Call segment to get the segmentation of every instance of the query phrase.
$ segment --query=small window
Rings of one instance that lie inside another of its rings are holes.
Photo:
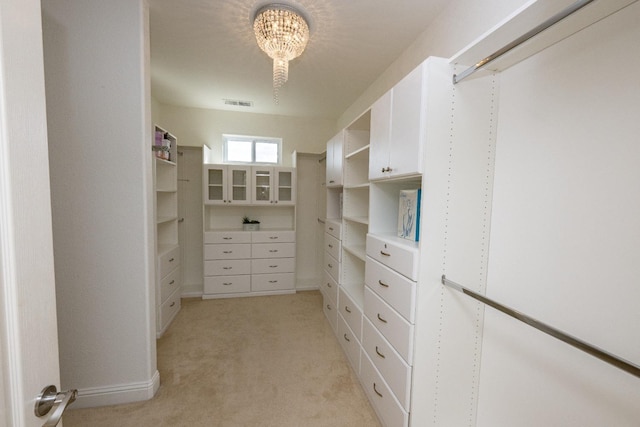
[[[281,149],[282,139],[278,138],[260,137],[255,137],[236,135],[223,135],[223,158],[225,163],[271,164],[280,164],[281,160]]]

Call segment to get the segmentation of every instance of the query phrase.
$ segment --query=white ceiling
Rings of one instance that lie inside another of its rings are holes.
[[[271,2],[263,0],[150,0],[151,66],[152,95],[161,103],[200,108],[221,109],[292,116],[315,117],[337,119],[379,75],[419,36],[446,5],[449,0],[277,0]],[[279,104],[273,103],[272,62],[257,46],[252,29],[252,18],[257,8],[270,3],[285,3],[299,9],[308,19],[311,29],[310,41],[304,53],[289,64],[289,80],[280,91]],[[230,107],[224,105],[224,99],[252,101],[253,107]]]

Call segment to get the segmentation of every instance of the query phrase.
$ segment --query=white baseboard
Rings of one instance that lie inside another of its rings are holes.
[[[160,376],[158,371],[156,370],[153,376],[149,381],[143,382],[124,384],[114,386],[79,389],[77,398],[72,407],[74,409],[86,408],[129,403],[148,400],[154,397],[160,386]]]
[[[183,284],[181,292],[181,298],[198,298],[202,297],[203,293],[203,283],[197,283],[195,284]]]

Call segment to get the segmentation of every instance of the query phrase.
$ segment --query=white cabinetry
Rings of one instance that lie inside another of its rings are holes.
[[[249,204],[252,200],[252,195],[250,182],[251,176],[251,166],[217,165],[211,165],[205,164],[203,168],[203,200],[205,204]]]
[[[424,157],[424,144],[428,136],[428,127],[431,121],[429,117],[433,110],[441,107],[450,78],[445,71],[446,60],[439,58],[429,58],[410,73],[372,106],[371,113],[371,159],[368,176],[372,180],[419,174],[423,173]]]
[[[295,205],[295,169],[293,168],[252,166],[252,191],[253,195],[252,200],[252,204],[270,204]]]
[[[156,219],[156,306],[157,319],[156,328],[158,338],[164,333],[179,310],[181,301],[180,249],[178,243],[178,204],[177,165],[174,161],[166,160],[160,157],[175,158],[177,139],[162,128],[155,126],[156,142],[158,139],[168,141],[166,146],[171,148],[167,151],[156,151],[154,158],[155,219]]]
[[[326,185],[328,188],[333,187],[338,187],[343,185],[343,145],[344,131],[341,131],[328,141],[326,155]]]

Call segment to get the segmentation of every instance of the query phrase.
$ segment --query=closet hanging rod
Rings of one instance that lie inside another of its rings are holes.
[[[557,23],[595,0],[579,0],[551,17],[539,25],[480,61],[458,74],[453,74],[453,83],[456,84],[498,58]]]
[[[533,318],[501,304],[489,298],[479,294],[457,283],[447,279],[445,275],[442,275],[442,284],[469,296],[535,328],[595,357],[635,376],[640,378],[640,366],[634,364],[572,336]]]

